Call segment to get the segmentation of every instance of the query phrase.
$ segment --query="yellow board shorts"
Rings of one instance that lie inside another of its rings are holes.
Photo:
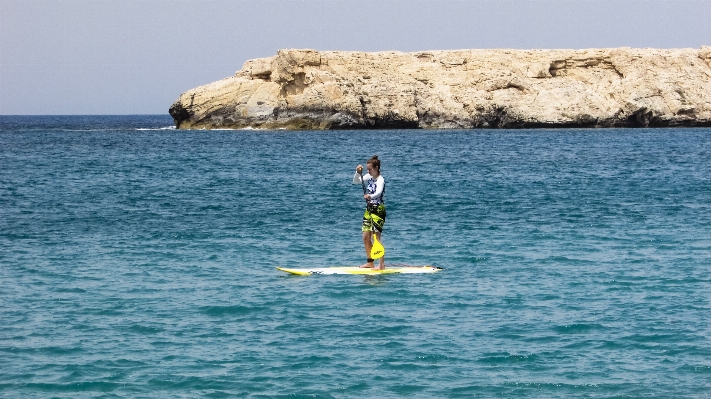
[[[381,204],[377,206],[368,206],[365,211],[363,218],[362,228],[362,232],[366,232],[371,231],[374,229],[382,233],[383,227],[385,222],[386,212],[385,204]]]

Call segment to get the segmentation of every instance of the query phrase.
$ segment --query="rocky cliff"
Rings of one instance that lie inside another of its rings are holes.
[[[279,50],[276,56],[247,61],[235,75],[185,92],[169,109],[177,127],[183,129],[199,128],[330,129],[359,128],[461,128],[711,126],[711,46],[698,49],[646,49],[624,48],[575,50],[477,50],[403,52],[358,52],[295,50]]]

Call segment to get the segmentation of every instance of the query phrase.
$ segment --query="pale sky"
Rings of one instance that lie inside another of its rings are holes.
[[[246,60],[274,55],[280,48],[309,48],[318,50],[399,51],[488,48],[534,49],[615,47],[698,48],[711,43],[711,0],[379,0],[38,0],[0,0],[0,114],[164,114],[183,91],[233,75]]]

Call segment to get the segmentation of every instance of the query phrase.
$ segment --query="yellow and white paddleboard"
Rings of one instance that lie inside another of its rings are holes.
[[[315,268],[290,268],[276,267],[276,269],[292,274],[305,276],[315,274],[325,274],[323,275],[340,274],[369,275],[392,274],[399,274],[432,273],[437,272],[442,270],[442,268],[431,266],[417,266],[395,267],[387,267],[383,270],[375,270],[371,268],[364,268],[349,266],[339,266],[337,267]]]

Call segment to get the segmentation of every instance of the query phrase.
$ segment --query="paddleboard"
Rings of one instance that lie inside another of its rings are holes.
[[[305,276],[315,274],[322,274],[326,275],[339,274],[371,275],[390,274],[404,274],[427,273],[434,273],[442,270],[442,268],[431,266],[417,266],[395,267],[387,267],[383,270],[375,270],[371,268],[362,268],[355,266],[336,266],[338,267],[314,268],[290,268],[276,267],[276,269],[292,274]]]

